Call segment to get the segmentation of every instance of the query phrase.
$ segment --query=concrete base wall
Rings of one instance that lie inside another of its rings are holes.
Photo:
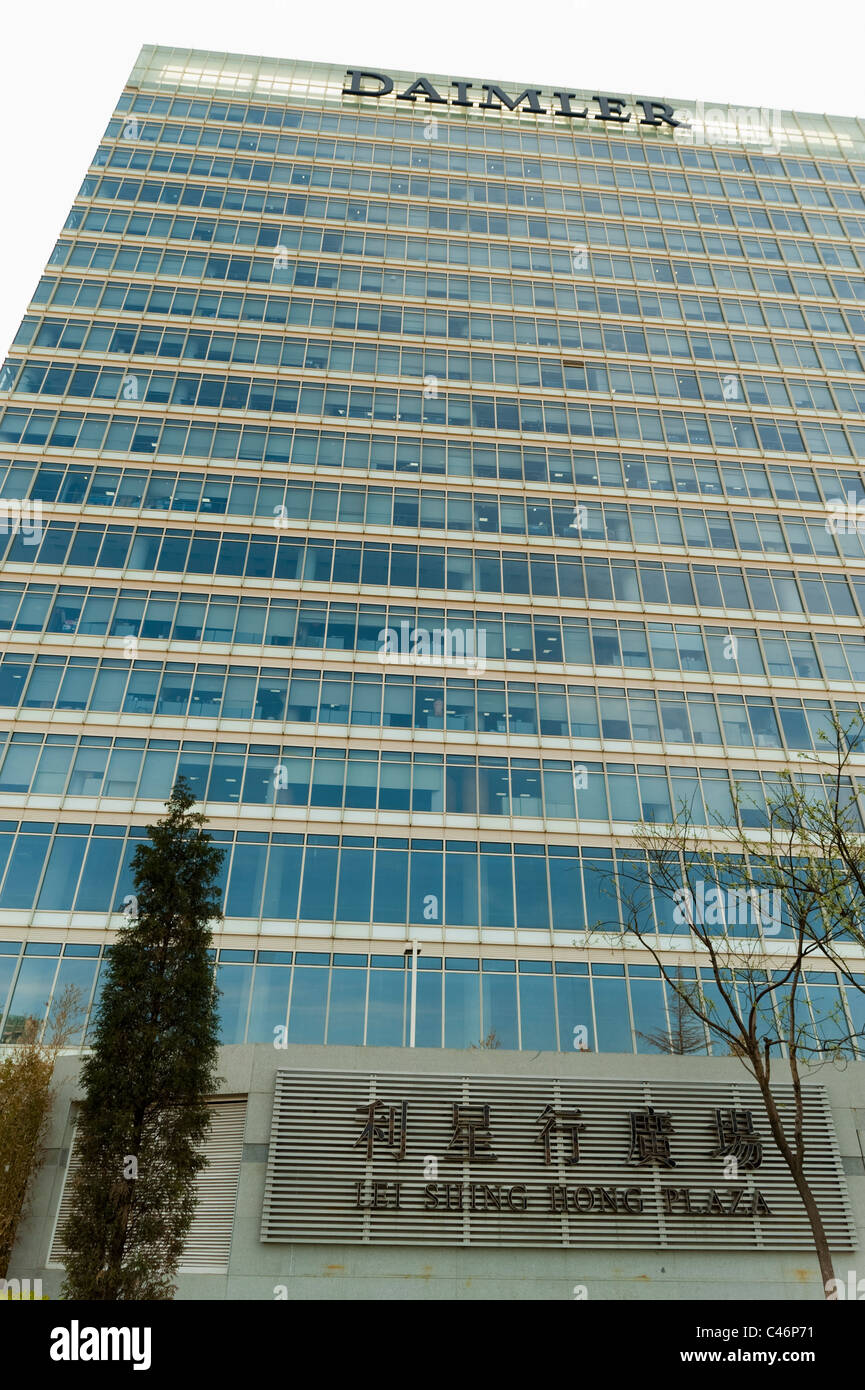
[[[179,1299],[275,1299],[278,1286],[286,1286],[288,1299],[497,1299],[695,1299],[807,1300],[824,1298],[816,1257],[807,1249],[791,1252],[676,1252],[491,1249],[338,1245],[262,1244],[259,1234],[276,1070],[295,1067],[327,1070],[496,1074],[532,1077],[679,1079],[717,1081],[745,1078],[738,1060],[596,1054],[455,1051],[425,1049],[295,1046],[282,1051],[264,1044],[225,1047],[219,1056],[224,1094],[248,1096],[244,1149],[228,1274],[189,1273],[178,1276]],[[42,1278],[43,1293],[58,1298],[63,1271],[46,1267],[72,1135],[70,1107],[77,1095],[78,1057],[60,1058],[46,1162],[36,1181],[29,1213],[19,1232],[8,1277]],[[836,1255],[835,1274],[845,1282],[850,1269],[865,1277],[865,1063],[853,1063],[842,1069],[828,1065],[810,1072],[810,1080],[827,1088],[857,1230],[858,1250]],[[778,1063],[777,1080],[788,1080],[787,1070]]]

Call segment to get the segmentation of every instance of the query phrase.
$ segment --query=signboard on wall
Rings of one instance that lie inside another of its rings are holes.
[[[261,1231],[264,1242],[672,1249],[804,1249],[813,1244],[804,1208],[771,1137],[757,1086],[749,1081],[591,1079],[293,1070],[277,1072]],[[855,1249],[855,1237],[834,1129],[824,1087],[807,1087],[805,1104],[806,1166],[834,1250]],[[792,1087],[775,1087],[785,1118],[792,1114]]]
[[[379,99],[393,95],[395,100],[413,104],[418,102],[427,107],[477,108],[484,111],[507,112],[526,110],[534,114],[559,116],[571,119],[591,119],[625,125],[633,119],[641,125],[654,127],[682,125],[670,104],[659,100],[638,98],[635,102],[636,112],[632,112],[623,96],[594,94],[590,100],[596,105],[592,109],[573,92],[555,89],[546,95],[540,88],[527,87],[518,93],[506,90],[499,84],[454,80],[447,85],[437,78],[435,82],[428,76],[418,76],[402,90],[395,92],[394,80],[389,74],[357,68],[346,71],[343,95]]]

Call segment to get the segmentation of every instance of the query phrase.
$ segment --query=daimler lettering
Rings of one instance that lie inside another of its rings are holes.
[[[403,90],[395,93],[395,100],[414,103],[419,100],[432,105],[495,111],[527,111],[540,115],[550,114],[571,119],[592,119],[623,124],[631,121],[633,113],[627,109],[624,97],[595,94],[590,100],[597,104],[597,110],[590,111],[587,105],[571,105],[580,100],[576,93],[553,89],[547,97],[540,88],[527,87],[514,96],[495,83],[474,83],[463,80],[453,80],[444,96],[427,76],[419,76]],[[348,69],[343,95],[381,98],[394,94],[394,80],[386,74],[370,70]],[[652,127],[681,125],[669,103],[650,99],[635,99],[635,105],[642,113],[636,123]]]

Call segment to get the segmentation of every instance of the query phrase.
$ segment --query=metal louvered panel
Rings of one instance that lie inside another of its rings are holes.
[[[227,1272],[241,1160],[246,1111],[246,1098],[216,1101],[211,1107],[212,1124],[204,1149],[209,1164],[197,1177],[197,1207],[186,1241],[179,1269],[214,1272]],[[64,1252],[62,1233],[70,1211],[71,1179],[77,1170],[79,1159],[73,1143],[48,1261],[49,1265],[62,1265]]]
[[[758,1088],[753,1081],[651,1081],[391,1073],[369,1074],[284,1069],[277,1074],[261,1231],[261,1241],[424,1245],[684,1249],[806,1249],[813,1244],[802,1202],[773,1143]],[[854,1229],[825,1088],[809,1085],[805,1097],[806,1167],[834,1250],[855,1249]],[[762,1146],[759,1167],[744,1166],[757,1155],[743,1152],[736,1177],[720,1149],[715,1110],[749,1111]],[[669,1115],[669,1166],[638,1156],[630,1114],[646,1119]],[[489,1121],[475,1130],[479,1148],[471,1161],[465,1155],[467,1129],[460,1128],[460,1148],[455,1146],[454,1104],[472,1108],[459,1115]],[[792,1115],[792,1086],[773,1088],[784,1120]],[[547,1158],[543,1132],[550,1105],[557,1117]],[[370,1105],[380,1102],[368,1158]]]
[[[241,1162],[247,1103],[245,1098],[218,1102],[213,1106],[211,1130],[204,1149],[209,1164],[197,1177],[198,1200],[195,1215],[188,1233],[179,1270],[227,1272]]]
[[[61,1196],[55,1221],[53,1234],[47,1261],[49,1266],[62,1266],[64,1251],[62,1232],[70,1213],[71,1205],[70,1195],[71,1181],[79,1166],[79,1160],[75,1145],[75,1132],[73,1132]]]

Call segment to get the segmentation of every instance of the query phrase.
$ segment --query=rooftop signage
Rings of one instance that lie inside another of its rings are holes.
[[[675,127],[683,124],[675,115],[673,107],[664,102],[652,99],[636,99],[636,112],[627,108],[625,97],[594,94],[591,99],[598,109],[589,110],[576,93],[555,89],[545,94],[541,88],[528,87],[513,95],[495,83],[475,83],[464,80],[453,80],[440,91],[428,76],[419,76],[403,90],[395,93],[395,100],[413,103],[420,100],[430,105],[496,111],[526,111],[541,115],[550,114],[571,119],[597,120],[625,124],[633,119],[638,125]],[[395,80],[386,74],[370,70],[348,69],[342,95],[382,98],[394,94]]]

